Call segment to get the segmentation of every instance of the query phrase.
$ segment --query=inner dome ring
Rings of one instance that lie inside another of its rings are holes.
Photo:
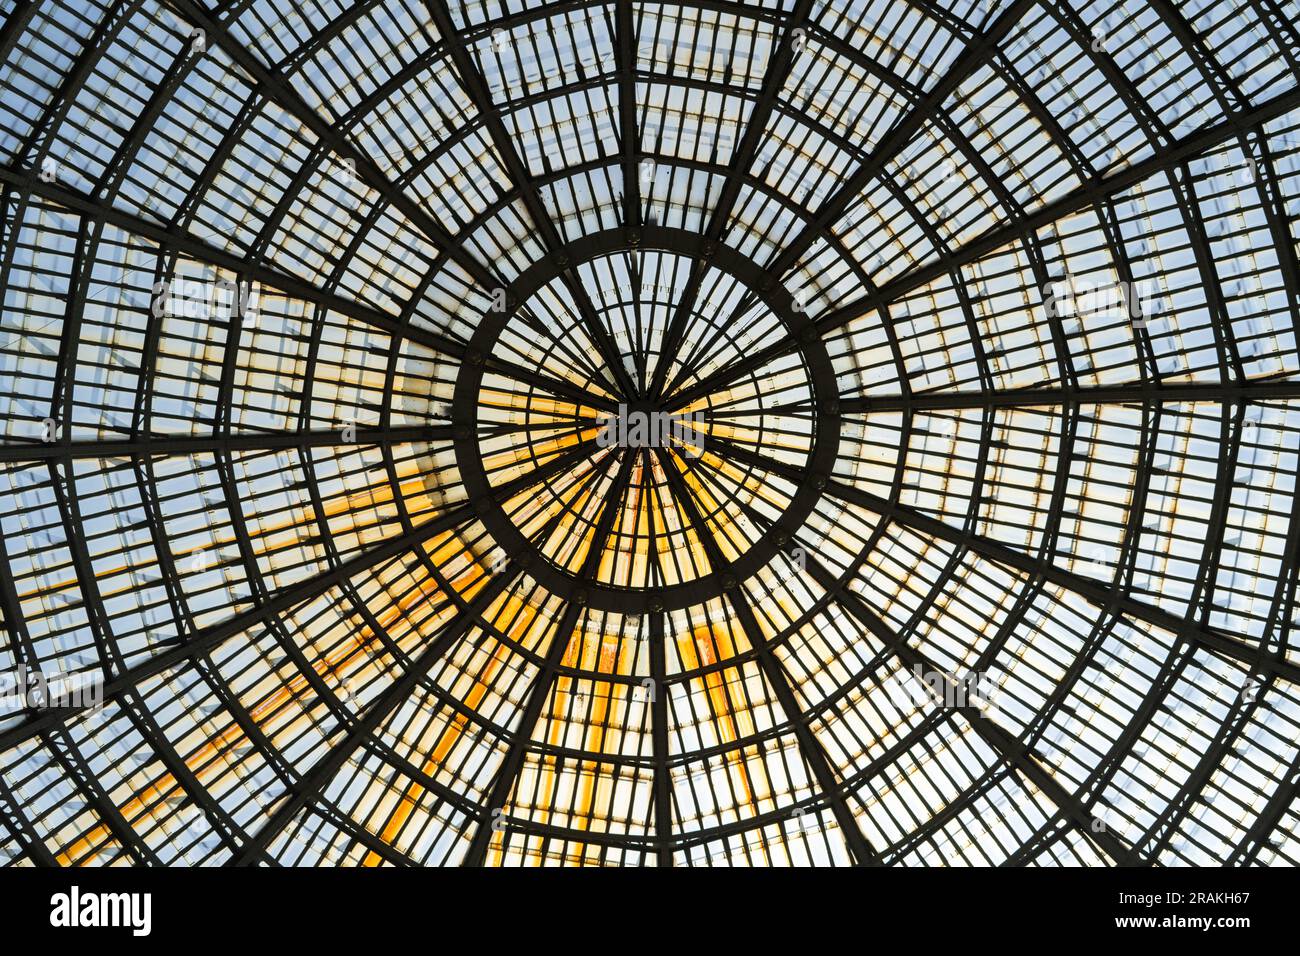
[[[823,494],[824,479],[831,474],[840,448],[840,417],[823,409],[822,402],[837,394],[834,369],[828,352],[813,323],[798,309],[794,295],[745,255],[724,244],[709,245],[697,232],[649,225],[638,230],[611,229],[585,236],[565,245],[558,254],[532,263],[505,290],[505,309],[483,313],[457,375],[452,404],[455,457],[469,500],[474,502],[479,519],[502,551],[531,577],[557,596],[603,610],[632,614],[696,606],[718,596],[762,569],[800,528]],[[478,408],[485,369],[498,338],[532,295],[570,268],[606,255],[637,249],[662,251],[701,260],[738,281],[761,302],[798,341],[798,350],[807,370],[812,403],[812,442],[804,467],[808,477],[799,484],[783,512],[739,558],[693,579],[654,588],[630,588],[584,579],[553,563],[522,533],[497,500],[483,461],[479,432]]]

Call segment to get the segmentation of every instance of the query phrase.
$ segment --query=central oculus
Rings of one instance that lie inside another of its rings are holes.
[[[695,413],[672,413],[662,410],[657,403],[641,400],[618,404],[615,411],[603,417],[595,442],[600,448],[655,449],[672,448],[685,457],[698,458],[702,452],[701,440],[706,428],[705,415]]]
[[[496,547],[509,569],[520,570],[552,596],[619,615],[665,612],[703,605],[759,573],[789,547],[820,499],[837,460],[842,420],[825,399],[838,393],[836,373],[825,343],[789,291],[743,253],[724,244],[706,247],[698,234],[687,230],[646,226],[632,243],[623,228],[587,235],[524,269],[500,299],[505,309],[484,308],[457,367],[451,405],[455,464],[485,535],[474,547]],[[696,269],[709,306],[685,311],[675,363],[652,384],[643,380],[653,361],[669,361],[663,342],[680,307],[681,284],[637,281],[644,274],[687,276]],[[715,318],[720,304],[751,301],[733,323]],[[630,359],[640,376],[613,376],[612,363]],[[586,316],[576,304],[575,286],[593,301],[594,315]],[[711,378],[754,357],[761,360],[716,383]],[[610,356],[592,335],[607,340]],[[703,555],[705,535],[715,547]]]

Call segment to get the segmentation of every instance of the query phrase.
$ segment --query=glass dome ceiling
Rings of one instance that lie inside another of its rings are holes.
[[[1296,642],[1300,140],[1300,13],[1293,2],[726,2],[265,2],[0,0],[0,286],[0,673],[0,861],[21,864],[321,865],[1266,864],[1300,862],[1300,651]]]

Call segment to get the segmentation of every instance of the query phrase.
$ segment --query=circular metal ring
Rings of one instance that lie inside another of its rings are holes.
[[[817,480],[799,483],[784,512],[758,541],[731,563],[692,580],[649,588],[629,588],[585,579],[552,563],[516,526],[496,498],[482,461],[476,429],[453,435],[455,455],[465,489],[488,533],[508,555],[532,555],[527,574],[555,595],[596,609],[631,614],[658,609],[671,610],[698,605],[729,591],[767,565],[811,513],[826,486],[824,475],[832,473],[840,442],[840,417],[818,414],[819,408],[838,394],[833,366],[823,341],[815,335],[810,340],[801,336],[798,347],[808,371],[814,409],[812,444],[803,468]],[[577,264],[628,250],[628,232],[620,227],[578,238],[550,257],[536,261],[507,288],[508,310],[484,312],[471,338],[467,355],[477,353],[482,360],[460,366],[452,401],[458,421],[474,421],[487,357],[519,307],[572,263]],[[756,293],[789,333],[807,326],[791,293],[748,257],[726,245],[716,243],[706,261]],[[648,225],[639,232],[639,249],[664,251],[700,260],[702,252],[697,232]]]

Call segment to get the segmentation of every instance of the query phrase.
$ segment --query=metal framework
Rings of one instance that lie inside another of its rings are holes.
[[[44,865],[1047,865],[1294,864],[1300,861],[1300,649],[1294,636],[1300,547],[1300,11],[1292,2],[752,2],[367,0],[346,6],[195,0],[0,1],[0,863]]]

